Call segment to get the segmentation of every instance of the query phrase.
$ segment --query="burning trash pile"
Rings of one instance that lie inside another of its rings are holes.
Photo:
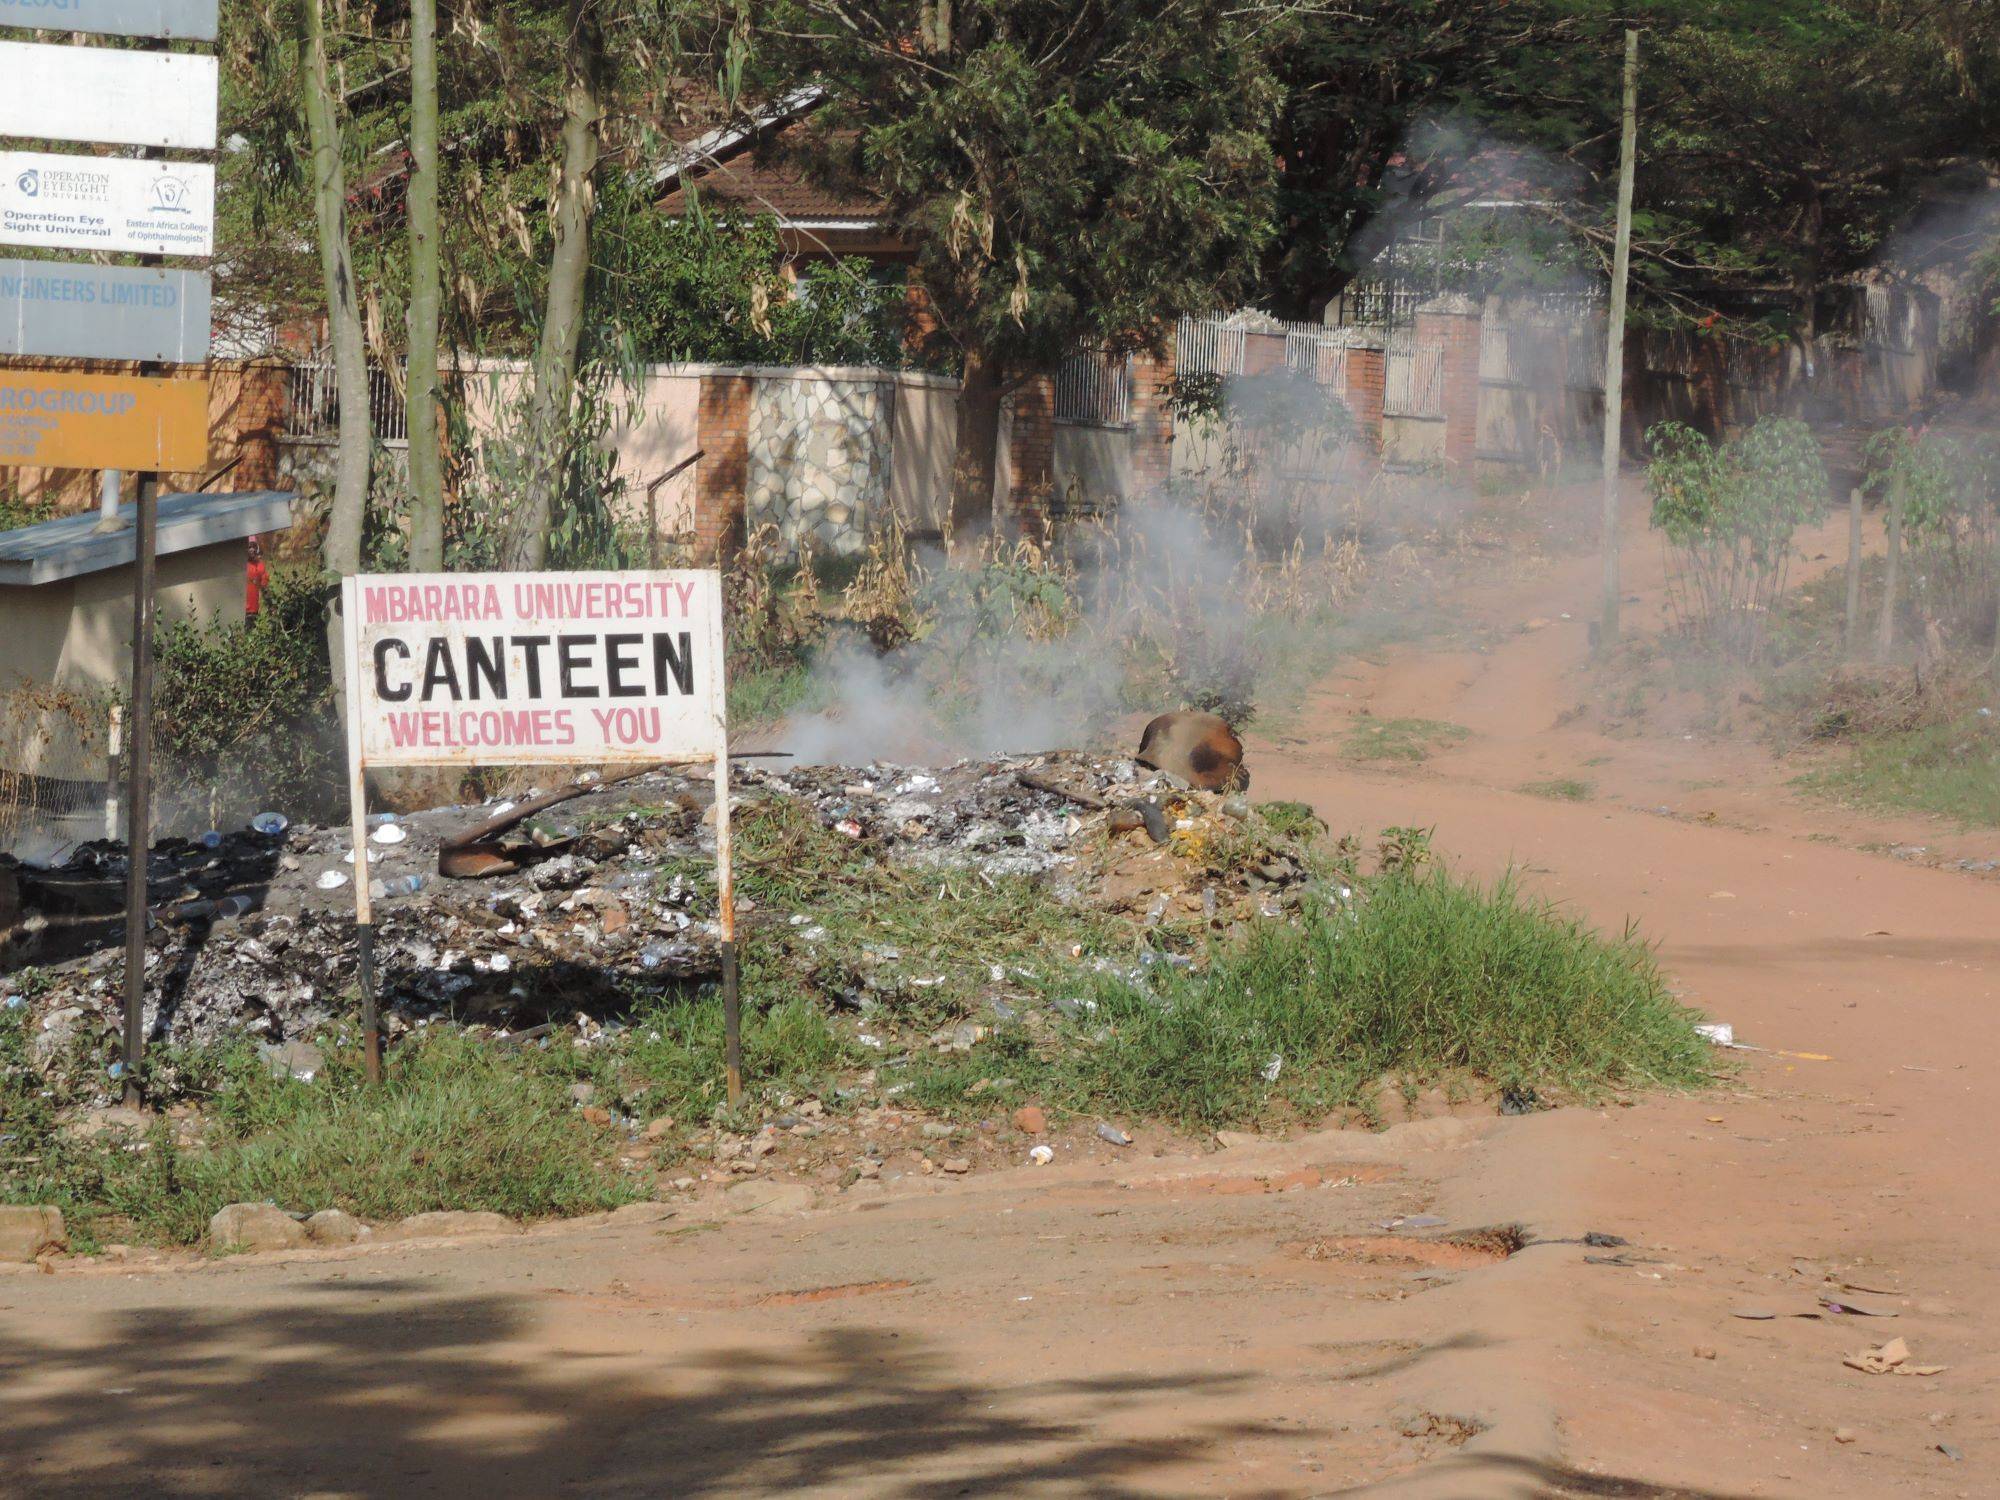
[[[662,770],[591,786],[471,845],[463,835],[504,822],[514,803],[445,807],[371,819],[368,856],[383,1023],[391,1036],[433,1024],[456,1024],[508,1046],[564,1033],[588,1042],[617,1032],[636,995],[711,979],[721,969],[715,907],[713,786],[706,778]],[[1210,935],[1294,912],[1307,876],[1305,815],[1279,829],[1241,794],[1240,746],[1225,765],[1186,756],[1204,737],[1149,733],[1141,758],[1067,751],[921,767],[741,769],[734,773],[740,937],[749,952],[816,932],[809,892],[800,909],[761,909],[753,835],[761,811],[809,816],[824,838],[851,841],[854,859],[974,881],[1034,880],[1065,904],[1129,926],[1133,958],[1190,960]],[[148,1035],[186,1046],[252,1038],[274,1049],[336,1028],[356,1010],[358,988],[349,829],[299,826],[267,813],[250,829],[158,844],[150,858]],[[60,870],[0,869],[3,957],[0,1004],[32,1006],[35,1053],[45,1062],[77,1050],[114,1057],[122,966],[123,846],[86,844]],[[876,944],[869,961],[893,963],[895,950]]]

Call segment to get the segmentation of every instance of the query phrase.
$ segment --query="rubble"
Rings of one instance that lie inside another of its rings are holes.
[[[637,989],[707,981],[721,969],[712,888],[704,868],[714,858],[713,788],[704,777],[663,769],[591,788],[489,842],[472,879],[440,874],[440,850],[515,804],[451,806],[371,819],[369,859],[382,1016],[391,1036],[440,1022],[466,1026],[510,1046],[568,1033],[588,1042],[617,1032]],[[1307,871],[1298,853],[1246,834],[1247,805],[1120,756],[1059,752],[919,768],[909,766],[745,768],[735,776],[735,803],[788,798],[889,865],[1045,880],[1058,899],[1124,915],[1141,929],[1213,932],[1295,909]],[[148,1037],[186,1046],[253,1037],[272,1070],[310,1079],[321,1059],[303,1044],[351,1017],[357,984],[350,830],[258,818],[260,828],[157,844],[149,858]],[[0,936],[0,967],[37,966],[32,992],[0,975],[0,1004],[31,1004],[36,1058],[43,1065],[95,1035],[108,1062],[118,1027],[126,853],[119,843],[84,844],[60,870],[10,869],[19,915]],[[810,912],[762,912],[738,898],[746,943],[756,943],[759,924],[785,924],[807,943],[822,935]],[[987,1028],[952,1024],[930,1041],[946,1051],[971,1048]],[[892,968],[901,959],[893,945],[873,944],[865,961]],[[1151,937],[1146,961],[1186,963]]]

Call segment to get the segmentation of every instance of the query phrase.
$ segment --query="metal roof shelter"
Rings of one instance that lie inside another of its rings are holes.
[[[100,530],[101,514],[94,510],[0,533],[0,585],[40,585],[133,564],[135,549],[130,510],[118,514],[125,524],[112,531]],[[160,495],[157,500],[156,549],[160,557],[242,540],[256,534],[285,529],[291,524],[292,493],[276,491],[213,494],[193,493]]]

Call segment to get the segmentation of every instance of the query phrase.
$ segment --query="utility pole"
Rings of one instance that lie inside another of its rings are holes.
[[[1609,651],[1619,636],[1620,588],[1618,557],[1619,472],[1622,448],[1623,373],[1632,214],[1636,160],[1639,31],[1626,31],[1621,147],[1615,245],[1607,322],[1604,397],[1602,535],[1603,596],[1598,635],[1599,650]]]

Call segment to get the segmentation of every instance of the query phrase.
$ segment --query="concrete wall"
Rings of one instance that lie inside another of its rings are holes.
[[[11,685],[16,677],[82,691],[122,691],[128,684],[132,619],[132,573],[122,566],[37,586],[0,586],[0,619],[6,626],[7,648],[0,674],[0,691]],[[246,547],[242,539],[163,555],[156,563],[157,623],[241,621],[245,602]]]
[[[913,533],[942,533],[947,519],[950,480],[957,436],[957,381],[944,377],[903,371],[896,381],[890,462],[889,506],[906,530]]]
[[[1058,505],[1071,513],[1110,510],[1136,492],[1132,437],[1128,428],[1056,423],[1054,433],[1053,456],[1053,492]]]

